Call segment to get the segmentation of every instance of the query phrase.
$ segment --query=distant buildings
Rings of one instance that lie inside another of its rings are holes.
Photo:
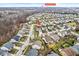
[[[54,41],[53,40],[50,36],[46,35],[43,37],[43,38],[46,43],[53,43]]]
[[[60,38],[57,34],[51,33],[50,35],[54,42],[58,42]]]

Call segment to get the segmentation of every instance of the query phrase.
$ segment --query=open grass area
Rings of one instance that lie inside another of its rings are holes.
[[[9,53],[14,54],[15,54],[19,51],[18,50],[14,48],[10,51],[9,52]]]
[[[71,38],[68,38],[70,39],[66,40],[66,43],[71,44],[69,45],[73,46],[75,42],[75,39]]]
[[[67,43],[66,43],[61,46],[64,48],[71,46]]]
[[[51,47],[52,51],[53,51],[58,54],[61,55],[59,51],[59,48],[62,47],[58,44],[54,44],[52,48]]]
[[[69,22],[66,24],[72,27],[76,26],[77,25],[76,22]]]

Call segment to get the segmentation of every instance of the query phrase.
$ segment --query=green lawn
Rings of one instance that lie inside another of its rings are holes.
[[[79,31],[76,32],[79,34]]]
[[[14,44],[19,47],[23,45],[24,44],[18,42],[16,43]]]
[[[9,52],[9,53],[14,54],[15,54],[19,51],[18,50],[14,48],[10,51]]]
[[[79,31],[75,31],[77,30],[73,31],[78,34],[79,34]]]
[[[22,39],[21,37],[20,42],[24,42],[26,40],[26,36],[22,37]]]
[[[66,43],[61,46],[64,48],[71,46],[70,45]]]
[[[74,38],[69,38],[64,41],[67,43],[71,46],[73,46],[76,41]]]
[[[30,33],[29,32],[25,32],[26,35]]]
[[[67,24],[72,27],[76,26],[77,25],[76,22],[68,22]]]
[[[52,51],[53,51],[58,54],[61,55],[59,51],[60,50],[58,49],[62,47],[58,44],[56,44],[52,47]]]

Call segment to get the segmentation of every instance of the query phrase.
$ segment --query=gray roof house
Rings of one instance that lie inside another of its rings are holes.
[[[5,51],[0,49],[0,56],[9,56],[11,55],[7,52],[9,51]]]
[[[38,54],[38,50],[36,49],[30,49],[30,50],[27,55],[30,56],[37,56]]]
[[[10,51],[13,47],[14,46],[13,43],[9,42],[5,43],[1,48],[1,50],[8,51]]]
[[[76,53],[77,54],[79,54],[79,45],[75,45],[71,47]]]
[[[57,34],[51,33],[50,35],[55,42],[59,42],[58,41],[60,38]]]

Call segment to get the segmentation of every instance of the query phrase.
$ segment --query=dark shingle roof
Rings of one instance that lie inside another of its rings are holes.
[[[13,48],[13,44],[10,42],[5,43],[2,47],[5,47],[10,50],[11,49]]]
[[[21,36],[14,36],[13,39],[17,41],[19,41],[20,37]]]

